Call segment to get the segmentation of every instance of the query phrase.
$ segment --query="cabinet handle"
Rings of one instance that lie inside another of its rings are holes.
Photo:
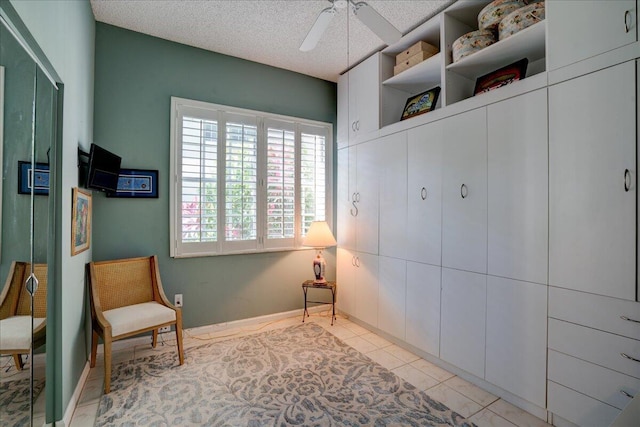
[[[421,198],[422,200],[426,200],[427,196],[427,191],[425,187],[422,187],[421,192]]]
[[[633,322],[636,323],[640,323],[640,321],[638,320],[632,319],[627,317],[623,315],[624,316],[620,316],[621,319],[627,321]]]
[[[360,262],[359,257],[356,257],[355,260],[356,260],[355,262],[355,266],[359,268],[360,266]]]
[[[352,131],[354,132],[356,131],[356,127],[354,126],[356,126],[356,122],[354,120],[352,123]]]
[[[359,131],[360,127],[359,124],[359,120],[357,120],[356,123],[356,131]]]
[[[39,286],[39,282],[34,273],[31,273],[25,282],[25,287],[27,291],[31,295],[33,296],[37,290]]]
[[[630,356],[624,353],[620,353],[622,357],[626,358],[627,359],[632,360],[632,361],[640,363],[640,360]]]
[[[353,208],[351,209],[350,210],[350,214],[355,217],[358,215],[358,208],[356,204],[360,200],[359,193],[355,193],[355,191],[352,195],[352,204]]]
[[[624,188],[625,192],[628,192],[630,190],[631,182],[631,177],[629,169],[625,169],[624,174]]]
[[[466,185],[464,184],[462,184],[460,188],[460,192],[461,196],[463,199],[467,197],[468,197],[468,189]]]
[[[620,390],[620,393],[629,398],[632,399],[634,398],[634,396],[624,390]]]
[[[356,257],[354,256],[352,256],[352,266],[354,266],[355,268],[356,264],[356,260],[355,262]]]
[[[626,10],[624,16],[625,33],[627,33],[630,31],[630,27],[628,23],[629,22],[628,18],[631,17],[631,14],[629,10]]]

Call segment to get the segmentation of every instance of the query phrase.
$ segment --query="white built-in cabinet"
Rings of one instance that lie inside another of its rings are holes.
[[[487,275],[452,269],[442,267],[441,323],[440,358],[480,378],[484,378],[485,368],[485,341],[487,306]]]
[[[444,143],[442,189],[442,266],[480,273],[486,273],[487,265],[487,123],[486,108],[481,108],[443,119],[443,137]]]
[[[488,141],[488,274],[547,285],[548,245],[548,162],[547,89],[545,88],[487,106]]]
[[[408,130],[407,165],[407,182],[406,191],[400,188],[397,190],[407,194],[407,216],[405,236],[406,260],[441,266],[442,207],[443,132],[442,121],[437,121]]]
[[[379,182],[379,255],[384,256],[406,259],[406,248],[407,206],[407,132],[399,132],[378,140],[378,145],[380,163],[377,171]]]
[[[378,321],[378,256],[339,248],[337,254],[337,271],[338,295],[336,303],[339,310],[343,312],[354,316],[372,326],[377,327]]]
[[[513,280],[489,275],[487,279],[486,332],[486,354],[485,379],[490,382],[540,407],[544,407],[546,394],[547,330],[546,318],[547,314],[547,286],[534,283]]]
[[[380,154],[381,141],[372,141],[366,143],[355,145],[338,150],[337,196],[338,238],[338,243],[341,247],[355,251],[378,254],[379,212],[379,170],[381,158]]]
[[[407,264],[406,260],[381,256],[378,258],[379,264],[379,272],[378,281],[379,287],[378,298],[378,328],[391,335],[402,340],[405,340],[405,317],[407,297],[406,286]]]
[[[547,45],[547,54],[548,70],[554,70],[578,62],[629,44],[637,41],[637,0],[547,0],[546,5],[546,14],[548,22],[548,36],[550,41]]]
[[[338,83],[338,257],[338,309],[395,340],[438,358],[475,377],[493,385],[500,396],[543,417],[548,409],[557,425],[608,425],[640,389],[640,309],[637,279],[637,207],[638,69],[637,0],[605,1],[547,0],[547,19],[458,62],[451,62],[451,44],[457,37],[476,28],[478,12],[490,1],[459,1],[343,75]],[[527,79],[476,97],[472,96],[475,78],[523,57],[529,58]],[[392,57],[420,39],[439,46],[442,52],[396,76],[391,76]],[[442,92],[437,111],[396,124],[407,96],[441,85]]]
[[[636,205],[637,201],[636,134],[636,61],[625,63],[549,87],[550,231],[549,280],[550,285],[631,300],[636,300]]]
[[[441,267],[432,265],[408,261],[406,273],[406,321],[405,332],[406,342],[419,349],[437,357],[440,355],[440,316],[441,306],[440,302],[441,294]]]

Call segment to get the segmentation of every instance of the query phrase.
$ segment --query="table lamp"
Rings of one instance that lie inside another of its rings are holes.
[[[322,255],[322,250],[327,247],[335,246],[337,243],[326,221],[313,221],[301,245],[316,248],[317,254],[313,261],[313,268],[315,276],[314,283],[320,284],[322,283],[326,283],[325,275],[326,263]]]

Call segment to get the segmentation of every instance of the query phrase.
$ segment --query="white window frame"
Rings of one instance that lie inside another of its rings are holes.
[[[297,250],[302,248],[301,189],[300,175],[301,159],[301,134],[311,130],[322,133],[325,139],[325,219],[333,230],[333,124],[222,105],[171,96],[170,145],[170,256],[176,258]],[[182,118],[185,114],[208,120],[216,121],[218,130],[217,151],[217,192],[217,242],[183,243],[181,239],[181,194]],[[224,232],[225,216],[225,167],[226,121],[228,117],[245,117],[249,122],[253,119],[258,128],[257,166],[258,170],[257,213],[257,238],[251,240],[235,241],[226,241]],[[266,178],[267,158],[266,129],[268,124],[281,124],[289,130],[295,130],[296,151],[295,164],[295,232],[293,238],[273,239],[266,239],[267,229]]]

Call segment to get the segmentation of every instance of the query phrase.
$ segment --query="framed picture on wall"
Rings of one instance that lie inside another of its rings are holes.
[[[134,198],[158,198],[158,170],[128,169],[120,169],[117,187],[117,191],[107,193],[107,197]]]
[[[32,166],[31,162],[25,161],[18,161],[18,194],[30,194],[33,187],[34,195],[49,195],[49,164],[45,163],[35,163],[35,170]]]
[[[77,188],[73,188],[72,207],[72,222],[71,253],[72,256],[89,249],[90,245],[92,210],[92,196],[90,192]]]
[[[477,78],[474,90],[474,96],[483,93],[487,92],[520,80],[524,79],[526,75],[526,71],[529,59],[525,58],[506,66]]]

